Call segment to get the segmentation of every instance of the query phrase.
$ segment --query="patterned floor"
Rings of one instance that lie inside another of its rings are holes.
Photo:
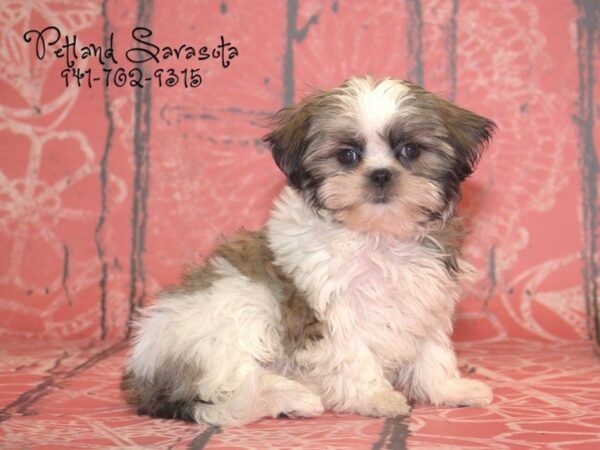
[[[117,449],[151,448],[228,449],[475,449],[600,449],[600,364],[587,342],[547,343],[511,340],[491,343],[461,343],[458,349],[461,369],[471,376],[487,380],[496,390],[492,407],[451,409],[417,406],[405,420],[389,420],[330,414],[314,419],[294,420],[264,420],[250,426],[223,430],[180,422],[137,417],[123,399],[119,390],[119,379],[126,351],[126,344],[81,349],[69,347],[3,345],[0,354],[0,449],[112,448]]]

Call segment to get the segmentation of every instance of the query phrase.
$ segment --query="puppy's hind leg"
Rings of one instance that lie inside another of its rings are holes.
[[[244,381],[234,391],[222,394],[223,401],[207,404],[198,403],[195,408],[194,415],[195,420],[215,425],[240,425],[258,420],[264,417],[277,417],[283,414],[289,417],[311,417],[321,415],[324,410],[320,397],[298,382],[267,371],[257,366],[251,372],[246,374]]]
[[[263,387],[263,394],[267,403],[268,415],[272,417],[277,417],[282,414],[291,417],[312,417],[320,415],[325,411],[320,397],[303,385],[295,381],[273,373],[266,372],[262,375],[261,380]]]

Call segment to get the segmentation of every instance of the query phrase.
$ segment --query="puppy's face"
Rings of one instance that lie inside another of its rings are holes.
[[[451,216],[460,197],[460,183],[471,174],[483,148],[490,138],[494,128],[493,122],[441,99],[413,84],[387,79],[376,83],[369,78],[353,78],[329,92],[319,92],[307,98],[299,105],[281,110],[276,117],[276,127],[265,139],[271,147],[275,161],[288,178],[291,184],[302,192],[309,204],[321,212],[326,211],[348,228],[360,231],[391,233],[408,238],[433,221],[442,221]]]

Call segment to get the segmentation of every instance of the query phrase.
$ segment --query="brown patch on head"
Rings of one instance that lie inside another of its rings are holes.
[[[309,133],[316,113],[323,107],[327,94],[319,91],[303,100],[300,104],[281,109],[274,117],[274,130],[262,139],[270,146],[275,162],[294,187],[301,189],[307,178],[303,161],[305,154],[311,143],[311,137]]]
[[[461,107],[429,92],[414,84],[406,82],[415,97],[415,102],[421,112],[418,114],[424,117],[435,114],[445,129],[443,140],[453,151],[453,163],[452,170],[461,182],[472,174],[485,148],[490,141],[497,127],[493,121]]]
[[[393,233],[404,237],[417,235],[429,222],[442,222],[453,216],[460,194],[460,184],[473,170],[495,127],[494,122],[444,100],[411,83],[386,79],[376,82],[367,77],[350,79],[338,88],[309,97],[297,106],[285,109],[278,114],[276,129],[265,138],[271,146],[275,159],[294,187],[301,191],[309,205],[320,211],[326,211],[349,228],[361,231]],[[376,184],[373,172],[382,170],[389,174],[389,181]],[[417,156],[407,157],[403,150],[407,145],[417,148]],[[349,152],[354,156],[344,157]]]

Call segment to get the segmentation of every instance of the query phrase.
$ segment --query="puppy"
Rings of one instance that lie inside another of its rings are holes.
[[[144,310],[134,324],[135,338],[124,376],[125,390],[141,414],[221,425],[244,424],[268,416],[312,417],[328,410],[374,416],[394,417],[409,414],[408,400],[448,406],[489,405],[493,391],[481,382],[460,377],[451,341],[453,312],[463,286],[473,271],[460,255],[462,228],[455,210],[461,196],[461,182],[471,174],[496,125],[492,121],[454,105],[408,82],[385,79],[377,82],[367,77],[353,78],[334,90],[318,92],[277,114],[272,132],[265,137],[276,163],[290,181],[277,200],[265,229],[255,232],[243,231],[219,245],[204,266],[188,269],[180,286],[164,290],[154,305]]]

